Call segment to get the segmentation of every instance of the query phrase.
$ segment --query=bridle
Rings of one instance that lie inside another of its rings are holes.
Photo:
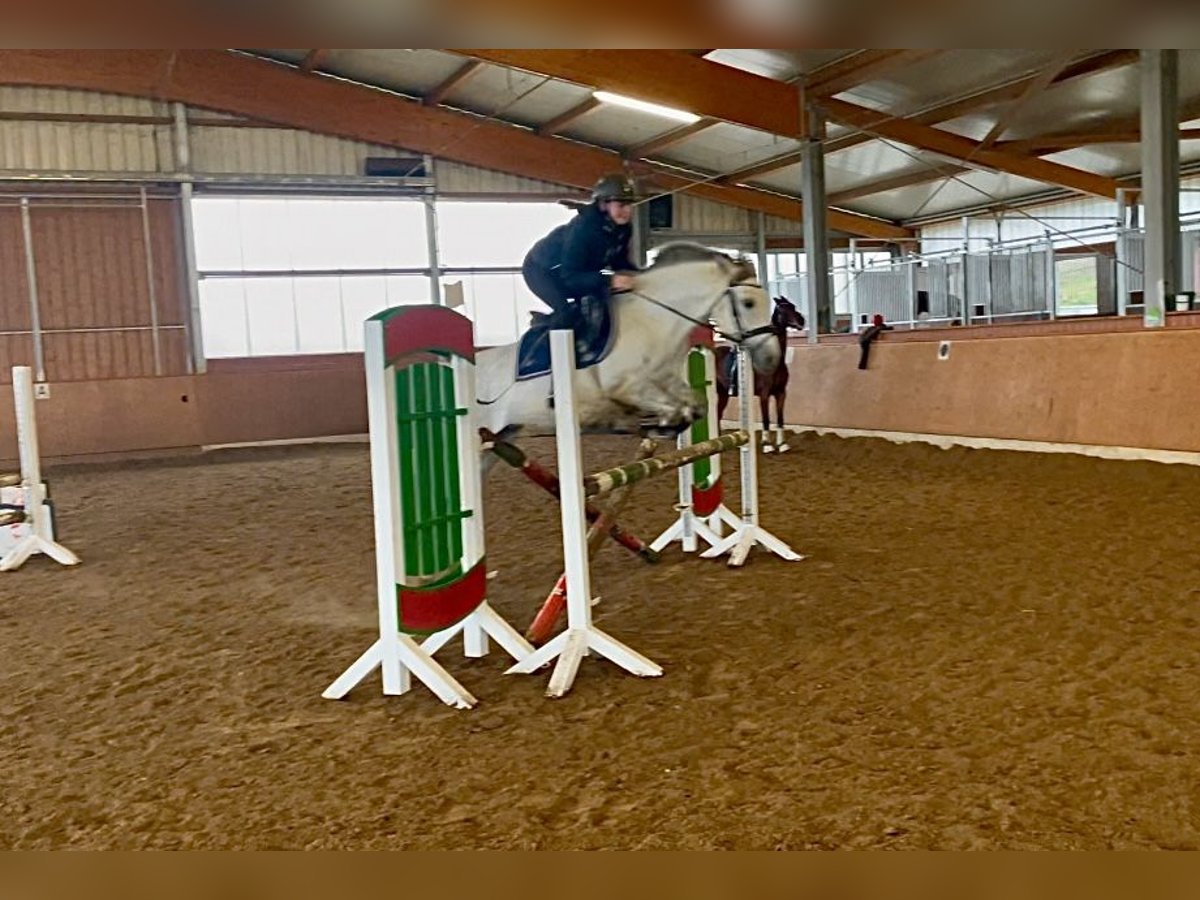
[[[714,332],[731,343],[739,346],[751,338],[766,334],[776,334],[773,325],[769,324],[746,330],[737,302],[738,296],[735,288],[746,286],[762,289],[761,284],[751,281],[741,281],[726,287],[718,299],[728,299],[732,315],[738,330],[732,334],[717,328],[709,322],[688,315],[644,293],[636,291],[628,291],[628,295],[640,298],[674,315],[701,327],[713,328]]]

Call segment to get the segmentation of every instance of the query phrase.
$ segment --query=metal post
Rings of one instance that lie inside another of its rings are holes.
[[[1128,229],[1129,205],[1127,188],[1118,188],[1116,197],[1117,205],[1117,227],[1115,245],[1115,256],[1114,283],[1116,295],[1116,309],[1118,317],[1126,315],[1128,298],[1127,266],[1123,258],[1126,235]]]
[[[443,301],[440,280],[441,276],[437,232],[436,199],[436,186],[431,186],[426,189],[424,201],[432,302],[440,305]],[[425,162],[426,172],[432,171],[433,161],[431,155],[425,155]]]
[[[766,235],[765,213],[759,211],[756,216],[756,249],[759,271],[759,282],[769,291],[769,280]]]
[[[31,338],[33,346],[34,369],[38,383],[46,381],[43,339],[40,318],[40,310],[35,261],[32,238],[31,216],[28,197],[21,197],[20,206],[24,243],[27,282],[30,306]]]
[[[189,139],[185,104],[175,102],[172,106],[174,129],[176,166],[181,177],[179,199],[185,271],[185,287],[187,298],[186,330],[189,336],[189,371],[202,374],[206,371],[206,358],[203,345],[199,292],[199,279],[195,253],[195,232],[192,208],[193,186],[188,176],[191,168]]]
[[[850,333],[855,334],[860,331],[860,313],[858,299],[858,284],[859,258],[856,238],[851,238],[850,243],[847,270],[848,286],[847,290],[850,319]]]
[[[1180,284],[1179,219],[1178,50],[1141,50],[1141,123],[1142,201],[1145,207],[1146,226],[1143,282],[1144,306],[1143,322],[1145,327],[1164,327],[1167,297],[1173,298]]]
[[[909,325],[910,329],[916,328],[918,317],[919,287],[919,261],[909,248],[905,252],[908,275],[910,302],[910,310]]]
[[[147,192],[144,186],[139,189],[140,202],[143,230],[143,241],[146,260],[146,270],[148,285],[149,307],[153,354],[154,366],[154,374],[158,376],[163,375],[157,303],[157,292],[148,208]]]
[[[1057,318],[1057,306],[1058,300],[1057,283],[1057,274],[1053,241],[1047,238],[1045,251],[1046,257],[1045,273],[1048,304],[1051,319]]]
[[[807,284],[805,313],[808,323],[808,343],[816,343],[820,332],[832,332],[833,320],[832,298],[830,287],[830,263],[826,209],[826,198],[822,139],[825,133],[824,119],[818,111],[808,106],[800,112],[807,117],[808,131],[802,150],[802,186],[804,243],[807,260],[806,280]]]

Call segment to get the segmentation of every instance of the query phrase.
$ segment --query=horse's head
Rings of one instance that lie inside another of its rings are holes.
[[[802,332],[806,326],[805,318],[791,301],[785,297],[777,296],[774,298],[775,306],[772,316],[772,324],[779,334],[783,334],[789,328]]]
[[[757,280],[753,262],[744,258],[737,258],[701,245],[688,243],[673,243],[660,249],[653,266],[639,274],[637,291],[647,298],[653,298],[662,306],[675,310],[685,321],[714,321],[719,331],[734,343],[744,343],[756,370],[765,373],[774,372],[780,358],[778,343],[771,328],[771,300]]]

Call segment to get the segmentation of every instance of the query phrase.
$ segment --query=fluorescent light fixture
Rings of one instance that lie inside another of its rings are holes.
[[[687,124],[692,124],[700,120],[700,116],[695,114],[605,91],[593,91],[593,97],[604,103],[609,103],[651,114],[657,115]]]

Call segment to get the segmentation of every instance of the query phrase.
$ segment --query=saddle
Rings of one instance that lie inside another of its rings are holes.
[[[531,313],[531,326],[521,338],[518,346],[516,381],[525,380],[549,374],[551,368],[549,340],[550,330],[568,328],[575,334],[576,368],[583,369],[597,364],[607,357],[611,350],[614,336],[612,318],[608,303],[602,298],[587,297],[560,313]]]

